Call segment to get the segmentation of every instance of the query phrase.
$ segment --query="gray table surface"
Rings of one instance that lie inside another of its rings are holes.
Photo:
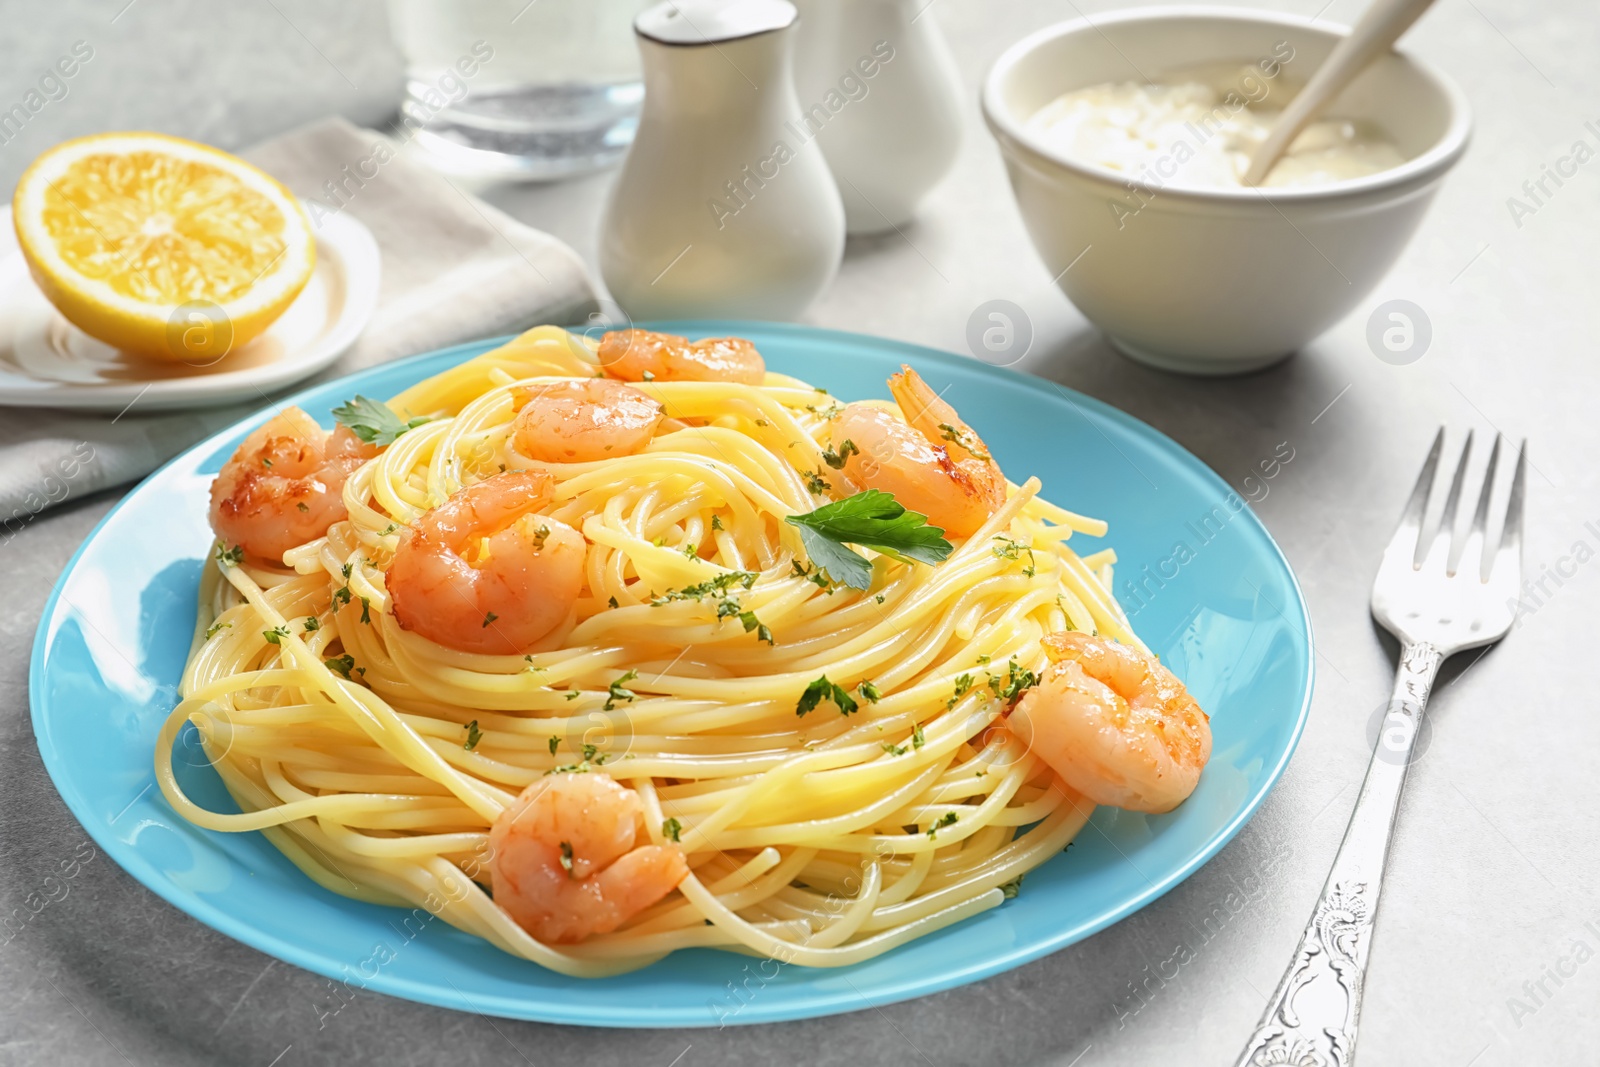
[[[1313,715],[1292,765],[1252,822],[1208,866],[1134,917],[1041,961],[961,990],[823,1020],[723,1030],[605,1031],[505,1022],[364,994],[319,1027],[325,980],[236,943],[172,909],[96,853],[67,882],[44,882],[88,840],[45,776],[27,718],[27,660],[41,606],[68,557],[119,494],[99,494],[38,518],[0,548],[0,916],[41,890],[55,898],[0,947],[0,1062],[98,1064],[592,1063],[691,1067],[749,1062],[1122,1065],[1231,1063],[1289,956],[1338,842],[1368,755],[1367,724],[1388,693],[1393,653],[1370,623],[1365,602],[1376,559],[1437,425],[1533,437],[1526,561],[1532,577],[1557,573],[1512,638],[1435,692],[1431,739],[1405,796],[1371,968],[1360,1049],[1364,1064],[1592,1064],[1600,1031],[1600,871],[1593,613],[1600,544],[1594,246],[1600,234],[1600,164],[1587,165],[1518,223],[1507,202],[1580,140],[1600,148],[1600,22],[1591,3],[1445,0],[1416,27],[1407,44],[1461,81],[1477,114],[1476,141],[1398,266],[1357,313],[1287,363],[1243,380],[1197,381],[1151,372],[1117,357],[1055,289],[1029,246],[974,100],[981,73],[1010,40],[1077,11],[1072,0],[936,0],[932,12],[949,34],[973,97],[960,166],[905,234],[851,242],[841,276],[807,321],[962,350],[969,313],[999,296],[1024,306],[1037,334],[1023,368],[1105,399],[1172,435],[1236,485],[1283,441],[1295,452],[1256,508],[1298,571],[1315,621],[1319,674]],[[401,73],[378,5],[288,0],[61,2],[6,0],[0,47],[0,107],[9,108],[75,40],[92,44],[94,59],[0,151],[0,188],[9,189],[30,158],[59,139],[104,129],[153,128],[237,148],[331,111],[373,124],[391,112]],[[598,208],[608,177],[494,192],[493,201],[592,256]],[[1411,366],[1380,363],[1364,341],[1367,313],[1389,298],[1414,300],[1432,320],[1432,348]],[[1349,22],[1360,4],[1334,0],[1322,18]],[[1312,15],[1324,0],[1286,0],[1282,5]],[[1183,944],[1194,956],[1177,971],[1165,964]]]

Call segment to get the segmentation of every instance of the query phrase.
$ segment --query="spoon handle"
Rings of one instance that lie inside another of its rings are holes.
[[[1254,155],[1242,181],[1245,186],[1258,186],[1294,139],[1322,108],[1365,68],[1372,59],[1388,49],[1432,4],[1434,0],[1374,0],[1355,27],[1335,48],[1303,89],[1290,103]]]

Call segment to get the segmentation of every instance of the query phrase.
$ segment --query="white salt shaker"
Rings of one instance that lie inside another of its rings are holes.
[[[922,199],[952,168],[960,146],[962,95],[959,71],[934,18],[927,12],[928,0],[796,0],[801,12],[796,81],[806,130],[819,141],[841,191],[849,233],[877,233],[909,223]]]
[[[794,88],[792,54],[796,8],[786,0],[671,0],[646,9],[634,22],[647,87],[638,132],[613,189],[602,224],[599,267],[611,294],[631,318],[739,317],[785,319],[797,317],[832,281],[844,252],[844,212],[835,183],[814,140],[805,133]]]

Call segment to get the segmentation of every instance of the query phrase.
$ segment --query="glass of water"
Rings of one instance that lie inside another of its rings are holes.
[[[397,136],[425,148],[439,169],[464,177],[491,180],[550,180],[598,169],[621,158],[634,137],[643,90],[632,21],[647,0],[388,0],[392,31],[406,62],[406,84]]]

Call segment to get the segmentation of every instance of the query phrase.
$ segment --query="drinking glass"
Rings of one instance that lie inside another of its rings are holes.
[[[387,0],[393,35],[406,63],[406,86],[397,135],[426,149],[438,169],[465,177],[493,180],[550,180],[601,168],[619,159],[633,139],[643,90],[631,20],[645,6],[643,0]]]

